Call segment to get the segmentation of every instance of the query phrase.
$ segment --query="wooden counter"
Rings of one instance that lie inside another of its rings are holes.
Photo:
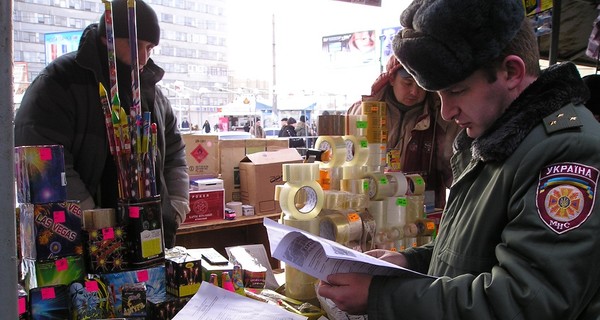
[[[273,269],[281,267],[279,261],[270,257],[270,249],[266,229],[263,225],[263,220],[265,217],[276,220],[281,216],[279,212],[274,214],[236,217],[234,220],[213,220],[192,224],[186,224],[179,227],[176,238],[176,245],[192,249],[195,248],[202,248],[213,247],[227,258],[225,247],[253,244],[263,244],[268,255]]]

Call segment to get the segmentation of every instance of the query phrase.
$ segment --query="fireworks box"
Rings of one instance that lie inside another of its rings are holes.
[[[234,266],[230,261],[225,264],[212,264],[205,259],[202,259],[201,268],[202,266],[202,280],[208,282],[212,273],[216,274],[220,286],[222,286],[222,273],[225,272],[233,273],[233,268]],[[208,255],[214,255],[215,253],[220,254],[213,248],[197,248],[193,249],[189,249],[187,250],[189,254],[195,257],[202,257],[203,254]]]
[[[147,305],[147,311],[146,320],[168,320],[173,319],[178,312],[187,304],[192,297],[191,296],[185,297],[176,297],[169,294],[161,297],[156,297],[148,298]]]
[[[124,271],[128,267],[128,262],[126,258],[128,252],[125,239],[126,233],[125,228],[120,226],[99,229],[85,230],[82,232],[84,241],[85,252],[84,253],[86,266],[89,273],[107,273]]]
[[[164,241],[162,225],[162,208],[160,196],[139,200],[123,201],[119,203],[117,212],[119,224],[125,226],[126,234],[126,244],[128,251],[127,259],[130,266],[140,268],[154,265],[164,259]]]
[[[63,146],[59,145],[40,145],[36,146],[20,146],[14,148],[16,189],[17,199],[19,203],[32,203],[34,204],[56,202],[64,202],[66,199],[66,181]]]
[[[63,202],[39,204],[35,204],[34,208],[36,260],[51,260],[63,257],[82,254],[81,225],[82,225],[81,210],[78,202],[67,201]],[[21,222],[20,230],[26,230],[27,226],[22,224],[27,220]],[[31,251],[24,248],[25,251]]]
[[[71,304],[71,319],[76,320],[101,319],[111,318],[113,314],[113,311],[107,286],[96,276],[95,278],[72,282],[69,286],[69,293]]]
[[[224,198],[224,189],[216,190],[190,191],[189,195],[190,201],[190,208],[191,210],[182,224],[192,224],[212,220],[224,220],[224,214],[225,205]]]
[[[165,267],[163,265],[145,269],[128,271],[100,275],[100,277],[109,289],[110,296],[114,298],[113,305],[115,316],[121,317],[126,316],[144,317],[146,314],[146,299],[162,296],[166,294],[165,283]],[[142,293],[140,285],[145,289]],[[146,295],[143,299],[141,295]]]
[[[69,285],[71,282],[76,281],[83,280],[86,274],[82,256],[78,255],[74,256],[65,257],[55,260],[35,261],[35,272],[38,286],[42,287],[56,285]]]
[[[27,293],[24,289],[24,288],[19,285],[18,286],[17,295],[18,303],[18,319],[20,320],[24,320],[29,319],[28,297]]]
[[[70,319],[69,304],[70,300],[69,297],[67,285],[57,285],[59,286],[54,286],[34,288],[29,290],[29,294],[31,315],[31,319]]]
[[[195,257],[186,253],[181,253],[183,254],[172,257],[168,257],[165,259],[166,271],[166,289],[169,294],[179,297],[192,296],[198,291],[202,280],[202,261],[201,257]]]

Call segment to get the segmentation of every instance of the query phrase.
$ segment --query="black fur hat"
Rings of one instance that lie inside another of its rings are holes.
[[[496,58],[517,33],[525,16],[522,0],[415,0],[401,14],[400,21],[403,28],[394,38],[393,45],[395,54],[402,64],[421,86],[428,90],[434,91],[446,88],[465,79],[486,63]]]
[[[141,0],[135,0],[136,8],[137,36],[138,40],[144,40],[152,43],[158,46],[160,38],[160,29],[157,15],[153,9],[148,4]],[[112,3],[113,27],[115,38],[129,38],[128,10],[127,5],[127,0],[114,0]],[[101,36],[106,36],[105,14],[103,13],[99,21],[98,31]]]

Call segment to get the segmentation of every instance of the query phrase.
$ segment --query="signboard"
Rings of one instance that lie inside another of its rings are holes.
[[[381,50],[380,55],[381,70],[384,71],[386,66],[387,62],[392,55],[393,57],[393,48],[392,43],[394,36],[403,28],[399,26],[395,27],[386,28],[382,29],[379,37],[380,41],[380,46]]]
[[[326,36],[322,37],[322,49],[328,64],[335,67],[345,67],[354,66],[372,63],[377,57],[376,51],[375,30],[365,30],[349,33]]]
[[[82,30],[72,31],[52,33],[47,33],[44,35],[45,47],[45,58],[46,64],[48,64],[55,59],[63,54],[77,50],[82,33]]]

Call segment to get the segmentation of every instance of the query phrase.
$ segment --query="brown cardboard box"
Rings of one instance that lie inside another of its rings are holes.
[[[301,163],[303,160],[297,150],[292,148],[287,148],[276,151],[268,151],[249,154],[239,163],[240,175],[240,190],[242,203],[254,206],[256,215],[263,215],[275,213],[279,210],[279,206],[278,202],[274,200],[275,186],[283,184],[282,175],[282,164],[287,163]]]
[[[219,171],[218,144],[218,136],[214,135],[198,134],[183,134],[182,136],[186,145],[186,157],[190,179],[207,178],[217,178]]]
[[[241,201],[239,170],[239,162],[248,154],[259,152],[281,150],[279,149],[288,148],[288,144],[287,139],[254,139],[232,140],[219,140],[220,175],[224,182],[225,196],[225,202],[237,201]]]

